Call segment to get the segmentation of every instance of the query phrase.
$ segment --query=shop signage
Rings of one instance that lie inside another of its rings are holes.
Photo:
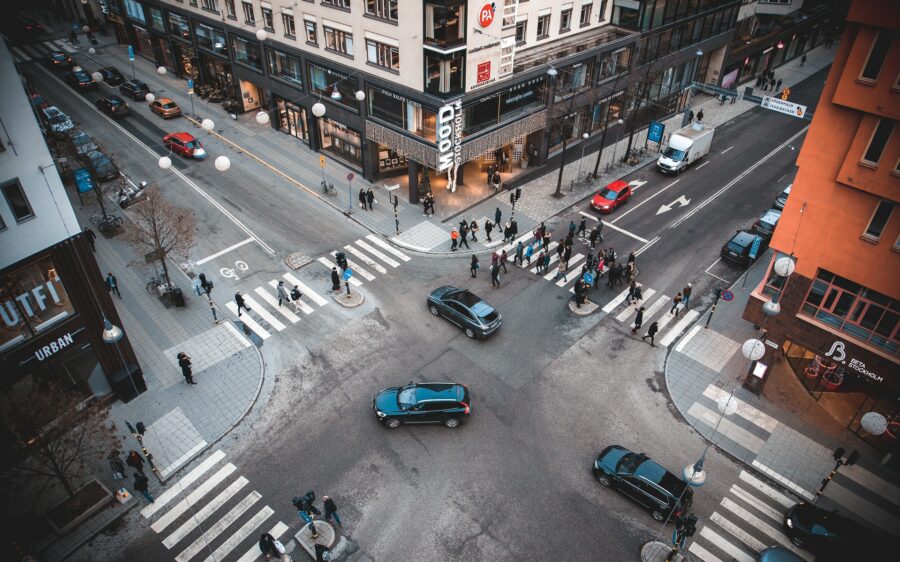
[[[479,83],[485,82],[491,78],[491,61],[487,61],[478,64],[477,69],[477,74],[476,81]]]
[[[48,293],[55,303],[60,304],[62,301],[53,282],[59,283],[59,279],[52,279],[44,283],[36,286],[4,302],[0,306],[0,313],[6,326],[10,328],[17,327],[20,323],[19,309],[23,310],[29,318],[37,316],[36,308],[42,311],[47,310],[47,303]],[[18,306],[13,301],[17,301]]]
[[[457,169],[461,163],[462,125],[462,100],[457,100],[440,108],[437,115],[437,131],[438,157],[437,170],[448,174],[448,189],[455,193]]]
[[[34,355],[39,361],[43,361],[60,351],[74,344],[75,342],[74,337],[77,332],[82,330],[80,329],[75,332],[70,332],[63,335],[45,345],[40,348],[36,349]]]
[[[884,377],[866,369],[866,364],[860,360],[851,358],[848,365],[847,360],[846,345],[843,341],[835,340],[830,349],[825,355],[847,367],[856,371],[864,376],[874,382],[880,383],[884,382]]]
[[[489,4],[486,4],[480,9],[479,14],[479,23],[481,27],[485,28],[490,26],[494,19],[494,15],[495,11],[493,2]]]
[[[801,118],[805,115],[807,106],[798,104],[773,97],[766,96],[762,98],[761,107],[767,109]]]
[[[418,102],[407,98],[403,96],[390,91],[379,88],[378,92],[386,96],[411,105],[415,107],[421,107],[421,104]]]

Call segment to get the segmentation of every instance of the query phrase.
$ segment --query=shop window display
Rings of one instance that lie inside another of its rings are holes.
[[[0,314],[3,320],[3,329],[0,338],[0,349],[4,349],[41,333],[49,327],[75,313],[61,280],[51,259],[43,258],[7,275],[0,287]]]

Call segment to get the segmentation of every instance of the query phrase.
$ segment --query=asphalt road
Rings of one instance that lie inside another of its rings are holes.
[[[366,285],[367,304],[348,311],[336,307],[266,341],[262,348],[268,365],[266,393],[246,421],[219,445],[282,520],[300,528],[289,498],[310,488],[335,497],[346,523],[345,529],[375,560],[635,560],[638,546],[662,532],[661,526],[623,496],[599,486],[590,473],[591,460],[606,444],[617,443],[645,452],[676,473],[699,457],[705,443],[679,417],[667,399],[662,372],[665,350],[651,348],[601,314],[576,319],[564,307],[570,293],[518,269],[503,278],[503,286],[492,290],[484,268],[476,281],[469,278],[467,259],[417,257]],[[70,114],[108,147],[125,173],[158,186],[174,201],[195,210],[198,222],[198,256],[209,256],[255,235],[263,244],[254,240],[206,263],[220,271],[242,260],[248,267],[235,277],[219,276],[217,286],[227,295],[233,288],[250,289],[285,271],[280,258],[296,250],[318,257],[366,234],[262,166],[209,141],[207,162],[177,162],[178,174],[158,169],[159,140],[165,132],[187,129],[182,118],[164,122],[138,103],[132,116],[113,124],[46,72],[33,68],[30,73],[44,96]],[[715,264],[720,246],[736,228],[749,225],[791,180],[796,152],[806,123],[758,109],[719,128],[708,162],[673,179],[646,168],[628,179],[646,180],[630,203],[607,219],[614,225],[652,243],[639,256],[640,280],[663,294],[673,294],[689,281],[695,282],[694,305],[701,306],[712,289],[737,279],[740,272]],[[375,422],[370,403],[377,390],[412,380],[451,380],[471,386],[473,414],[468,422],[456,430],[417,426],[388,431]],[[488,341],[469,341],[456,327],[429,315],[423,301],[429,289],[442,284],[470,286],[503,312],[504,327]],[[166,560],[174,557],[138,517],[109,542],[117,546],[101,558],[128,560]],[[712,511],[740,468],[713,448],[706,460],[711,479],[696,493],[693,510],[702,518]],[[607,227],[605,245],[615,245],[621,257],[645,244]],[[822,72],[794,89],[794,99],[811,104],[825,79]],[[315,262],[301,269],[301,275],[325,282],[327,271]],[[221,175],[210,161],[222,153],[232,157],[232,170]],[[660,206],[683,197],[690,203],[659,214]],[[577,214],[568,212],[555,219],[562,226]]]

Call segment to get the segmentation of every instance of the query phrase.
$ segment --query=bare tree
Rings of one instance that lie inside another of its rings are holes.
[[[84,481],[84,473],[91,463],[103,459],[120,445],[115,426],[108,421],[108,408],[96,400],[83,401],[83,396],[52,382],[43,382],[31,386],[27,391],[5,393],[0,401],[0,419],[4,436],[4,463],[12,466],[15,476],[39,478],[47,483],[55,481],[61,485],[70,498]]]
[[[144,201],[128,210],[133,214],[134,223],[128,230],[129,242],[143,254],[148,254],[161,265],[167,286],[171,286],[166,260],[171,256],[186,259],[195,241],[196,221],[191,211],[166,201],[158,189],[152,187],[145,190]]]

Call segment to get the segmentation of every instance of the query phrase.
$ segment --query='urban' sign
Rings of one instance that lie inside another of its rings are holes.
[[[440,108],[437,115],[438,171],[448,173],[448,188],[451,192],[455,192],[457,171],[461,161],[462,125],[462,100],[457,100]]]
[[[799,118],[803,118],[807,110],[806,106],[780,99],[768,96],[764,96],[761,103],[761,107],[789,115]]]

